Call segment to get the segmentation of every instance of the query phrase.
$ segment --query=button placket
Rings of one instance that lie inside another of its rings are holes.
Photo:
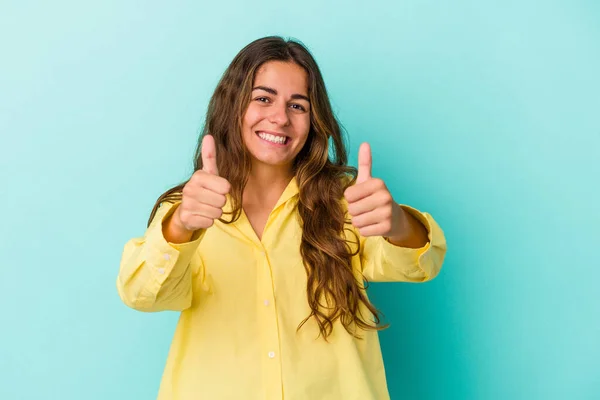
[[[274,295],[273,271],[269,261],[269,253],[263,248],[259,248],[257,259],[257,272],[259,275],[258,296],[256,305],[262,322],[261,337],[264,365],[264,384],[268,386],[267,392],[277,393],[281,391],[281,371],[280,348],[280,341],[278,323]]]

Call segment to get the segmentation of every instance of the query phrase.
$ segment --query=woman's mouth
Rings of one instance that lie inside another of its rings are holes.
[[[277,146],[284,146],[288,144],[290,142],[291,138],[287,136],[279,134],[274,134],[261,131],[257,131],[256,133],[258,137],[264,141]]]

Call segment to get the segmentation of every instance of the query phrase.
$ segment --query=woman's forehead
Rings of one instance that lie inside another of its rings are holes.
[[[276,61],[270,61],[260,66],[256,73],[254,80],[254,86],[265,86],[270,87],[278,91],[305,92],[300,94],[307,94],[308,86],[308,77],[306,72],[302,67],[297,64],[292,62]]]

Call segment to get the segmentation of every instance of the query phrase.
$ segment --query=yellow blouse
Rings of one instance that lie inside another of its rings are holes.
[[[337,321],[327,342],[319,334],[318,324],[311,319],[297,332],[297,326],[311,313],[307,301],[307,279],[299,249],[301,233],[296,207],[298,190],[296,180],[292,179],[269,216],[260,241],[244,213],[234,224],[224,224],[218,221],[192,242],[181,244],[168,243],[162,233],[162,221],[174,211],[177,204],[163,203],[143,237],[131,239],[124,247],[117,283],[118,294],[126,305],[137,310],[149,312],[168,310],[181,311],[158,394],[158,400],[232,399],[341,400],[389,399],[377,331],[361,331],[362,340],[355,338]],[[421,249],[411,249],[394,246],[381,237],[360,237],[361,251],[351,260],[356,276],[363,275],[369,281],[423,282],[434,278],[441,268],[447,248],[443,232],[430,215],[402,205],[428,228],[429,243]],[[229,198],[224,210],[231,210]],[[349,232],[346,238],[354,240]]]

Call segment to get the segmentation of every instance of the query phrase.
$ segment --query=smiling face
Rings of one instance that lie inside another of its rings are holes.
[[[308,97],[308,79],[306,71],[298,65],[292,62],[271,61],[262,65],[256,73],[251,94],[251,99],[242,121],[242,135],[244,143],[251,156],[253,165],[261,164],[291,170],[295,158],[306,142],[310,128],[310,105]]]

